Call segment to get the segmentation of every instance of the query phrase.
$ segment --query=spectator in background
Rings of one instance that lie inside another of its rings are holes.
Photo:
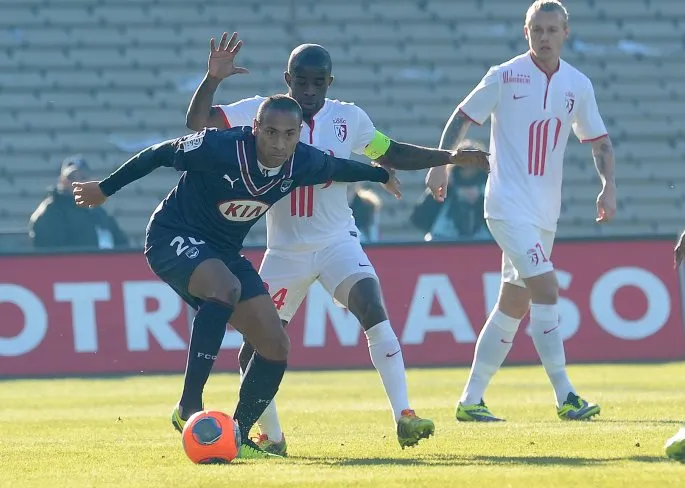
[[[77,249],[109,249],[128,246],[128,238],[121,230],[116,221],[101,208],[81,208],[76,206],[71,187],[72,181],[86,181],[89,177],[89,169],[85,161],[79,156],[72,156],[63,161],[56,186],[48,194],[31,216],[29,224],[29,236],[35,248],[40,249],[72,248]]]
[[[474,168],[451,166],[449,190],[444,203],[436,202],[432,197],[429,190],[425,192],[411,214],[411,222],[422,231],[427,232],[423,240],[430,241],[439,241],[489,239],[490,235],[484,221],[484,191],[487,178],[487,172]],[[474,149],[487,150],[483,144],[470,140],[466,140],[459,146],[464,149]]]
[[[379,227],[380,217],[380,211],[382,204],[380,197],[374,191],[364,188],[358,184],[349,184],[350,193],[348,197],[350,207],[352,210],[356,225],[360,232],[360,240],[362,243],[371,242],[378,242],[380,238],[380,231]]]

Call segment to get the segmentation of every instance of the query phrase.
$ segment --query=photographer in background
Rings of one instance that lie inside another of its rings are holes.
[[[424,241],[446,241],[490,239],[490,235],[484,221],[484,191],[488,173],[475,168],[458,167],[452,166],[450,170],[450,182],[447,197],[444,203],[440,203],[434,200],[428,190],[424,193],[412,212],[410,219],[415,226],[426,233]],[[483,144],[470,140],[465,140],[459,147],[463,149],[474,149],[487,150]]]
[[[71,182],[76,181],[87,181],[89,177],[89,169],[85,161],[79,156],[72,156],[64,160],[55,188],[51,189],[46,197],[30,217],[29,226],[29,236],[35,248],[44,250],[55,249],[110,249],[128,246],[128,238],[121,230],[115,220],[103,208],[81,208],[76,206],[72,193]]]

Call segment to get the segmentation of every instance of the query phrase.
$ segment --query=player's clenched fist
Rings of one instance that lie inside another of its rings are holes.
[[[208,62],[208,75],[220,80],[228,77],[234,74],[249,73],[249,70],[243,67],[235,67],[234,60],[243,45],[243,41],[238,39],[238,35],[235,31],[229,39],[227,33],[224,31],[217,49],[214,37],[210,41],[210,52]]]
[[[77,206],[86,208],[97,207],[101,205],[106,201],[107,197],[102,191],[99,185],[100,181],[90,181],[86,182],[72,182],[72,189],[75,201]]]

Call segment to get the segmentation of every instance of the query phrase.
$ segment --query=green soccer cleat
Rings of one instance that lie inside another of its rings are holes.
[[[685,464],[685,425],[677,433],[666,442],[665,446],[665,450],[666,454],[669,458],[680,462]]]
[[[457,407],[456,412],[456,420],[464,422],[502,422],[506,420],[493,415],[482,399],[479,404],[471,405],[465,405],[460,402]]]
[[[180,410],[180,406],[177,404],[174,408],[171,415],[171,422],[174,429],[180,433],[182,433],[186,422],[181,416]]]
[[[262,449],[250,439],[247,439],[242,442],[238,456],[239,459],[279,459],[283,458],[283,456],[271,453],[268,452]]]
[[[429,438],[435,431],[435,427],[433,421],[428,419],[424,419],[417,416],[414,411],[410,409],[406,409],[401,412],[401,416],[397,423],[397,435],[398,441],[403,450],[406,447],[412,447],[417,445],[421,439]]]
[[[560,408],[557,408],[557,413],[560,419],[565,420],[587,420],[596,415],[600,414],[601,407],[598,404],[589,403],[571,391],[567,397],[567,399]]]
[[[269,453],[278,455],[283,457],[287,457],[287,446],[284,433],[282,436],[282,440],[278,442],[269,439],[268,435],[264,434],[260,434],[255,443],[259,448]]]
[[[191,415],[197,412],[193,412],[184,419],[181,412],[181,407],[178,403],[174,408],[171,415],[171,422],[175,430],[182,433],[187,420]],[[204,409],[204,406],[201,408]]]

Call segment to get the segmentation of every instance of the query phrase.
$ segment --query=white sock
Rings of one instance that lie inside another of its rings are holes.
[[[367,339],[371,360],[380,375],[383,385],[392,408],[395,421],[399,419],[402,411],[409,408],[405,368],[400,344],[388,320],[375,324],[365,332]]]
[[[575,392],[566,372],[566,363],[564,347],[559,328],[559,315],[557,305],[539,304],[532,303],[530,311],[530,331],[534,345],[554,389],[556,398],[557,406],[562,405],[570,392]]]
[[[280,442],[283,438],[283,434],[276,407],[275,399],[274,397],[257,421],[258,426],[261,434],[267,435],[269,439],[276,442]],[[245,374],[241,369],[240,381],[241,385]],[[251,365],[251,361],[247,368]]]
[[[476,344],[473,363],[468,380],[463,392],[460,402],[466,405],[474,405],[480,403],[487,387],[492,378],[502,365],[513,344],[513,340],[520,324],[520,320],[506,315],[496,307],[491,313],[480,333]]]

